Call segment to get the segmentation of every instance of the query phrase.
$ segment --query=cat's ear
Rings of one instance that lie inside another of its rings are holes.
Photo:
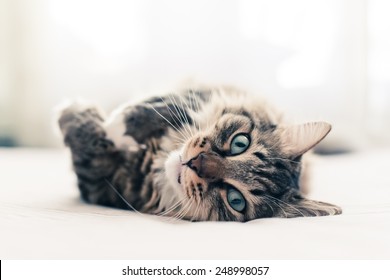
[[[331,129],[331,124],[324,122],[312,122],[298,125],[294,125],[282,127],[279,128],[281,143],[281,147],[283,152],[288,156],[292,158],[296,158],[302,155],[316,145],[329,133]]]
[[[280,216],[289,218],[294,217],[305,217],[318,216],[337,215],[342,213],[341,208],[335,205],[328,203],[307,199],[300,196],[298,197],[295,196],[295,198],[281,205],[282,208],[280,212]]]

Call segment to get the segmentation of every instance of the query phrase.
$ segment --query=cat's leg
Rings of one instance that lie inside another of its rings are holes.
[[[165,135],[169,128],[179,131],[180,139],[190,135],[190,130],[193,125],[193,120],[190,114],[199,110],[210,98],[210,91],[198,91],[188,90],[174,94],[170,94],[160,97],[156,97],[150,98],[141,103],[122,106],[113,112],[105,124],[105,126],[108,136],[115,144],[118,148],[126,148],[130,146],[133,148],[138,144],[142,145],[148,142],[152,139],[158,139]]]
[[[184,125],[192,125],[192,120],[187,109],[173,104],[168,101],[162,102],[154,102],[139,104],[138,105],[126,108],[123,112],[123,117],[125,125],[125,135],[131,136],[139,143],[144,143],[151,139],[157,139],[165,135],[169,127],[175,130],[181,130]]]
[[[204,102],[204,97],[198,93],[176,94],[172,94],[162,97],[151,98],[141,103],[137,104],[123,106],[114,112],[106,123],[106,128],[110,138],[118,146],[123,146],[134,145],[134,141],[139,144],[143,144],[147,142],[151,139],[158,139],[166,134],[167,129],[171,128],[175,130],[182,130],[184,125],[187,131],[193,124],[193,120],[190,113],[198,110]],[[186,131],[185,133],[191,134]]]
[[[104,155],[113,151],[113,143],[105,138],[106,133],[102,125],[104,121],[102,115],[97,108],[76,102],[62,110],[58,122],[63,135],[65,144],[71,149],[73,155],[76,159],[80,158],[93,157],[97,155]]]
[[[73,165],[78,181],[78,185],[83,199],[91,203],[124,208],[124,204],[109,184],[112,182],[113,178],[118,171],[123,155],[115,147],[111,140],[106,138],[106,133],[103,127],[103,118],[96,108],[75,103],[62,111],[58,122],[63,135],[65,144],[70,148],[72,157]],[[115,186],[121,192],[122,185],[116,183]]]

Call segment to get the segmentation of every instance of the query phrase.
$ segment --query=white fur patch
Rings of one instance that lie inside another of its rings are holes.
[[[111,140],[115,145],[119,149],[139,150],[139,145],[134,139],[134,138],[128,135],[125,135],[126,127],[124,119],[124,113],[116,113],[115,111],[105,123],[104,126],[107,134],[107,138]]]
[[[180,190],[181,192],[182,187],[178,182],[178,178],[181,171],[182,166],[181,165],[180,156],[181,154],[179,150],[177,150],[170,153],[166,161],[165,162],[165,174],[168,181],[176,190]]]

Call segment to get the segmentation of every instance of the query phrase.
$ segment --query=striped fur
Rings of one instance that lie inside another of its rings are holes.
[[[140,104],[123,106],[105,121],[96,108],[74,104],[63,110],[59,119],[59,125],[64,136],[64,142],[70,148],[82,198],[91,203],[134,210],[138,212],[194,221],[216,220],[223,221],[244,221],[268,217],[283,217],[316,216],[340,214],[342,209],[333,205],[304,198],[300,192],[300,181],[302,165],[302,155],[323,139],[330,130],[330,125],[322,122],[291,126],[285,123],[280,115],[262,100],[250,96],[239,90],[230,88],[190,90],[149,99]],[[250,140],[250,145],[243,154],[231,155],[230,144],[234,136],[244,133]],[[240,192],[245,199],[246,206],[243,212],[235,211],[227,201],[227,190],[232,188]]]

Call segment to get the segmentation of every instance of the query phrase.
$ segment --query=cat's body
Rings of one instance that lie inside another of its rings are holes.
[[[75,104],[63,110],[59,122],[66,145],[70,147],[75,171],[82,197],[90,203],[136,210],[140,212],[197,221],[209,220],[246,221],[258,218],[276,217],[316,216],[342,213],[338,206],[303,198],[300,193],[301,156],[324,138],[330,130],[330,125],[320,122],[294,126],[284,124],[282,118],[264,102],[236,89],[221,88],[210,90],[190,90],[161,97],[152,98],[140,104],[124,106],[105,121],[96,109]]]

